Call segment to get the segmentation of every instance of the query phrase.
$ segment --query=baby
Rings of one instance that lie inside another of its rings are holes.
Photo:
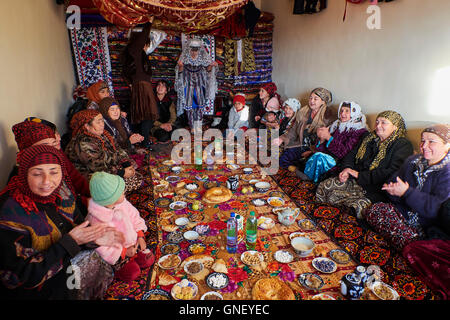
[[[126,200],[124,192],[125,188],[125,182],[120,176],[111,174],[104,172],[97,172],[92,175],[89,185],[92,198],[88,202],[88,214],[87,218],[91,225],[105,223],[116,228],[118,231],[122,232],[125,240],[123,244],[117,243],[111,246],[100,246],[96,250],[101,257],[115,269],[115,277],[123,281],[130,282],[136,279],[140,274],[142,269],[150,267],[154,263],[155,258],[152,252],[147,249],[144,233],[147,229],[144,219],[140,216],[139,212],[131,203]]]
[[[278,126],[279,124],[279,121],[277,113],[273,111],[268,111],[262,116],[261,120],[261,124],[260,128],[264,129],[269,128],[267,129],[279,127]]]

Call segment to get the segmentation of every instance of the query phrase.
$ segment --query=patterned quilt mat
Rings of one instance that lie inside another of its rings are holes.
[[[288,197],[319,227],[332,239],[334,243],[349,253],[357,264],[370,265],[378,265],[382,271],[382,280],[396,289],[402,300],[428,300],[435,299],[436,295],[418,277],[399,252],[395,251],[381,236],[373,231],[365,224],[349,214],[348,210],[321,204],[315,202],[315,191],[316,185],[310,182],[303,181],[287,170],[280,169],[272,178]],[[147,223],[148,229],[146,236],[149,248],[153,251],[157,249],[158,239],[158,232],[154,201],[151,170],[161,159],[170,159],[170,151],[155,152],[146,159],[142,171],[145,178],[143,187],[127,196],[128,200],[139,209]],[[106,292],[105,299],[119,300],[123,299],[134,300],[140,300],[150,286],[150,279],[154,266],[142,271],[138,279],[130,283],[126,283],[115,280]]]

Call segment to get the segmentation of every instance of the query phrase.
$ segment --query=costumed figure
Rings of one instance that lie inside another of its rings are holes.
[[[177,104],[177,116],[181,116],[185,111],[190,125],[192,129],[196,120],[202,124],[204,108],[208,101],[214,101],[217,90],[217,82],[216,78],[217,70],[217,62],[214,61],[207,52],[201,40],[195,39],[191,39],[183,50],[175,70],[175,87],[178,99]]]

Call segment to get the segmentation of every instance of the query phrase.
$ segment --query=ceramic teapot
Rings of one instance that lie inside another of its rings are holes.
[[[286,226],[288,226],[292,225],[295,221],[300,212],[300,209],[296,208],[295,209],[291,208],[286,208],[283,210],[279,210],[278,213],[278,219],[280,223]]]
[[[359,275],[355,273],[351,273],[347,274],[342,278],[340,282],[341,286],[341,294],[346,298],[352,300],[358,300],[361,296],[364,290],[364,287],[362,283],[360,275]]]
[[[239,185],[239,179],[238,175],[234,176],[230,176],[226,182],[227,188],[231,190],[232,191],[236,191],[238,189]]]

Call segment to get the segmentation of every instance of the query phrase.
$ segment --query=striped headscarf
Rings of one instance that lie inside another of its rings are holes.
[[[65,158],[61,151],[51,146],[45,145],[37,145],[26,148],[17,155],[17,161],[19,168],[18,175],[13,177],[5,188],[0,193],[0,195],[9,192],[10,196],[15,200],[28,212],[37,211],[36,203],[56,203],[57,199],[60,198],[59,191],[64,181],[74,195],[75,194],[67,169]],[[42,164],[58,164],[61,166],[62,174],[62,180],[58,187],[49,196],[43,197],[33,193],[30,188],[28,182],[28,170],[33,167]]]
[[[379,142],[378,152],[371,164],[369,169],[372,170],[377,168],[386,155],[386,151],[390,144],[399,138],[406,137],[406,126],[404,120],[400,114],[391,110],[387,110],[389,111],[384,111],[377,115],[377,119],[381,117],[387,119],[394,124],[397,128],[390,136],[383,141]],[[356,157],[356,164],[363,158],[366,152],[367,146],[372,140],[379,139],[375,130],[365,137],[358,150]]]
[[[103,138],[98,136],[91,133],[86,129],[84,125],[88,123],[101,113],[97,110],[93,109],[86,109],[78,112],[73,116],[70,122],[70,127],[72,131],[72,138],[76,137],[80,133],[87,135],[100,140],[102,144],[103,149],[106,149]],[[113,138],[105,129],[102,134],[105,138],[109,140],[114,149],[116,150],[116,146]]]
[[[55,138],[55,134],[53,130],[48,126],[41,123],[36,122],[32,121],[24,121],[14,125],[12,128],[19,151],[21,151],[42,140],[49,138]]]

